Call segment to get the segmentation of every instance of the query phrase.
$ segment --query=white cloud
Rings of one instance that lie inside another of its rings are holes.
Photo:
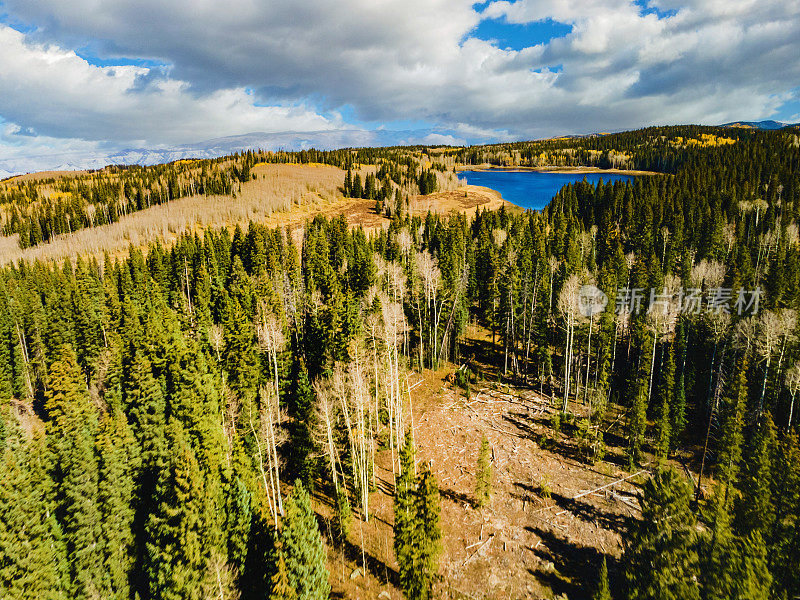
[[[174,79],[156,79],[141,86],[141,79],[150,74],[150,69],[136,66],[97,67],[92,65],[72,52],[56,46],[28,43],[24,34],[0,24],[0,114],[6,120],[54,137],[165,144],[195,141],[202,130],[201,137],[214,137],[234,132],[257,131],[302,131],[328,129],[342,126],[339,120],[324,117],[298,103],[275,106],[254,106],[252,97],[242,88],[219,89],[203,94],[192,93],[187,83]]]
[[[491,2],[478,13],[471,0],[296,0],[291,3],[231,0],[223,7],[209,0],[188,3],[175,0],[71,0],[4,0],[4,11],[38,29],[25,35],[0,25],[0,117],[53,138],[104,140],[128,144],[171,144],[254,131],[314,131],[347,128],[336,114],[344,106],[353,108],[357,117],[368,122],[426,121],[437,126],[435,134],[468,140],[485,135],[502,139],[621,129],[657,123],[714,122],[768,117],[778,109],[800,77],[800,4],[793,0],[650,0],[650,6],[670,15],[661,17],[628,0],[524,0]],[[573,26],[567,36],[519,50],[505,50],[470,33],[486,17],[522,24],[550,19]],[[102,56],[144,58],[168,65],[165,69],[141,67],[95,67],[70,50],[87,45]]]

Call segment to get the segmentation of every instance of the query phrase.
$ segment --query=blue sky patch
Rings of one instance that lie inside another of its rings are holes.
[[[470,35],[486,41],[495,40],[499,48],[504,49],[519,50],[539,44],[545,44],[553,39],[566,36],[573,30],[571,25],[549,19],[523,24],[508,23],[503,17],[502,19],[487,19],[483,21],[472,31]]]

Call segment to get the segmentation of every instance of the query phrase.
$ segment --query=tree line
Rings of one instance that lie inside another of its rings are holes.
[[[0,582],[18,598],[35,589],[40,596],[201,597],[212,583],[243,597],[323,597],[327,592],[322,538],[310,507],[309,492],[334,498],[333,531],[346,532],[350,518],[370,519],[376,452],[387,449],[395,477],[395,547],[403,589],[411,599],[431,594],[439,542],[435,481],[426,465],[416,463],[407,433],[410,417],[408,371],[463,361],[465,327],[471,320],[491,330],[491,360],[502,377],[551,397],[561,424],[582,413],[577,429],[587,463],[601,459],[609,431],[624,448],[630,467],[677,458],[692,462],[700,476],[690,485],[664,469],[643,489],[643,514],[652,515],[630,532],[614,589],[630,598],[723,597],[727,590],[754,589],[748,598],[797,596],[798,576],[784,566],[798,561],[800,501],[796,395],[800,380],[797,310],[800,299],[798,149],[791,133],[738,134],[734,144],[689,146],[677,172],[610,184],[579,183],[563,188],[544,211],[479,211],[476,216],[393,213],[390,225],[370,237],[341,218],[309,221],[297,246],[286,231],[258,225],[182,236],[172,248],[131,249],[128,258],[62,264],[23,263],[0,270],[0,394],[3,399]],[[584,285],[606,294],[606,310],[586,312]],[[606,426],[612,410],[623,416]]]

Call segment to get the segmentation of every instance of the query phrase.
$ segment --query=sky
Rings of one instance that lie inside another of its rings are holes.
[[[490,0],[478,3],[463,0],[195,0],[0,0],[0,172],[44,168],[86,157],[101,159],[129,148],[166,149],[220,137],[262,132],[290,146],[295,139],[327,146],[376,143],[470,144],[629,129],[656,124],[718,124],[735,120],[800,121],[800,2],[794,0]]]

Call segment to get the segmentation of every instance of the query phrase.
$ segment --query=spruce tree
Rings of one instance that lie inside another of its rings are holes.
[[[396,477],[394,505],[394,549],[399,571],[400,585],[407,598],[411,599],[410,593],[413,589],[413,580],[419,569],[418,550],[418,542],[415,538],[416,513],[415,508],[416,483],[414,473],[414,448],[411,434],[407,433],[402,447],[400,451],[400,471]]]
[[[713,550],[712,559],[701,573],[704,580],[703,592],[706,600],[761,600],[769,597],[772,579],[768,566],[766,546],[760,533],[756,531],[745,538],[735,538],[730,530],[725,531],[718,525],[716,533],[717,542]],[[726,528],[727,524],[721,527]]]
[[[227,561],[239,574],[243,572],[247,556],[249,538],[252,519],[252,496],[250,491],[239,476],[229,474],[224,486],[225,498],[224,521],[224,531],[227,548]]]
[[[434,476],[426,465],[418,477],[415,512],[415,536],[418,556],[417,565],[418,569],[414,576],[414,588],[410,597],[420,600],[429,600],[432,596],[432,589],[438,572],[438,560],[441,553],[440,504],[439,490]]]
[[[672,404],[670,414],[671,418],[670,425],[670,444],[671,450],[674,450],[682,440],[686,429],[686,398],[685,379],[684,374],[681,370],[677,377],[674,389],[674,400]]]
[[[671,344],[666,352],[666,359],[661,374],[661,384],[659,388],[659,402],[656,426],[656,456],[661,462],[668,456],[671,445],[671,423],[670,406],[673,401],[675,373],[676,368],[674,344]]]
[[[147,539],[145,569],[148,577],[150,598],[154,600],[199,600],[202,596],[202,586],[211,552],[209,539],[211,515],[202,473],[188,440],[188,436],[177,421],[172,421],[168,427],[168,438],[170,446],[167,462],[161,472],[155,494],[156,507],[149,517],[146,528]]]
[[[66,550],[48,498],[50,482],[41,438],[23,444],[18,432],[8,434],[4,450],[0,451],[0,589],[3,597],[30,600],[65,600],[71,597],[68,588],[67,572],[68,568]]]
[[[593,596],[593,600],[612,600],[609,583],[606,557],[603,556],[597,587]]]
[[[334,538],[339,542],[346,541],[350,530],[352,517],[351,508],[345,487],[341,485],[336,493],[333,524],[333,530]]]
[[[698,565],[697,536],[695,529],[695,518],[690,509],[691,491],[689,485],[672,469],[658,470],[645,484],[640,501],[642,517],[631,526],[628,536],[624,540],[625,548],[623,558],[629,600],[699,600],[699,588],[695,577]]]
[[[409,431],[400,452],[401,470],[396,479],[394,509],[395,519],[394,528],[395,538],[394,542],[395,554],[398,563],[401,589],[408,600],[428,600],[431,596],[432,588],[437,572],[438,558],[441,551],[441,532],[439,520],[440,509],[439,492],[434,476],[426,465],[419,476],[414,476],[415,465],[413,440]]]
[[[327,568],[327,556],[316,518],[311,506],[311,499],[298,479],[292,492],[287,499],[284,506],[285,512],[279,534],[279,538],[286,564],[287,577],[290,587],[296,591],[298,598],[310,600],[326,600],[330,591],[329,576]]]
[[[743,467],[738,487],[740,494],[735,505],[736,513],[735,529],[744,537],[758,531],[763,536],[767,534],[773,522],[772,482],[772,466],[771,461],[776,444],[776,432],[770,413],[764,413],[759,423],[748,454],[743,462]]]
[[[108,415],[103,419],[96,443],[99,455],[99,491],[98,495],[99,509],[102,525],[102,542],[104,585],[104,597],[123,600],[129,597],[129,580],[135,557],[133,522],[135,513],[134,509],[135,479],[138,471],[139,453],[124,415],[118,412],[113,416]]]
[[[61,348],[60,358],[51,365],[45,401],[45,406],[50,419],[47,424],[47,434],[55,459],[53,475],[55,481],[58,506],[56,512],[63,531],[70,563],[71,594],[76,599],[92,598],[103,590],[103,567],[101,518],[98,483],[99,475],[94,443],[97,429],[97,418],[91,405],[82,372],[77,363],[76,355],[70,346],[66,345]]]
[[[476,503],[478,507],[482,507],[490,500],[492,475],[491,462],[491,450],[487,437],[483,435],[478,457],[476,479]]]
[[[280,542],[278,542],[275,549],[275,553],[277,557],[275,571],[271,579],[270,593],[267,600],[294,600],[298,598],[297,593],[290,583],[288,570],[283,550]]]

